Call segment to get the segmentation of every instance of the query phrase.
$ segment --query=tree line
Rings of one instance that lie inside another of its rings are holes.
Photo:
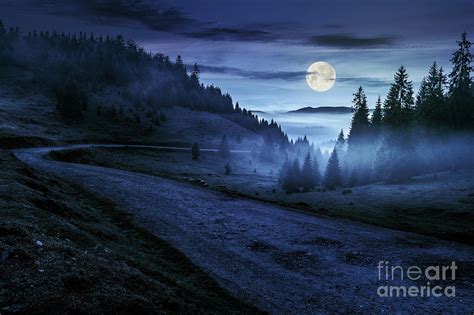
[[[405,67],[401,66],[395,74],[384,102],[379,95],[371,115],[363,87],[359,87],[353,95],[352,105],[354,110],[348,137],[345,138],[342,129],[327,163],[325,174],[319,182],[321,176],[309,169],[307,161],[311,158],[309,152],[305,159],[304,167],[300,169],[298,160],[286,161],[281,170],[279,181],[287,192],[292,192],[311,189],[321,184],[330,189],[340,186],[353,186],[381,180],[401,180],[417,175],[465,167],[474,167],[472,159],[474,152],[474,86],[471,74],[473,70],[470,49],[471,43],[467,38],[467,34],[463,33],[457,43],[458,47],[451,57],[452,69],[448,75],[435,61],[423,79],[418,92],[415,96],[412,82]],[[311,176],[313,181],[308,186],[309,180],[307,176]],[[318,161],[315,153],[312,160]]]
[[[35,86],[45,91],[56,100],[58,109],[63,116],[74,119],[82,119],[84,111],[89,109],[90,102],[95,96],[116,91],[117,96],[134,111],[133,120],[142,124],[159,125],[159,113],[163,109],[177,106],[220,114],[241,125],[260,134],[270,134],[279,142],[288,140],[278,125],[260,119],[249,111],[234,103],[230,95],[222,92],[220,88],[213,85],[204,85],[199,79],[200,71],[198,64],[194,64],[189,72],[180,55],[173,62],[169,57],[161,53],[150,53],[131,40],[127,41],[121,36],[113,37],[82,33],[84,32],[70,34],[44,31],[33,31],[23,35],[18,28],[11,27],[8,31],[0,19],[0,67],[16,67],[30,70],[33,78],[27,82],[28,88]],[[99,104],[95,110],[104,116],[128,112],[122,108],[105,108]]]

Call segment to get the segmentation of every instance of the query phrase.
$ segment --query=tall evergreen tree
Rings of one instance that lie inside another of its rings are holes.
[[[301,174],[301,184],[304,191],[308,191],[312,190],[315,186],[314,177],[313,164],[310,153],[308,152],[306,156],[302,167]]]
[[[333,189],[341,185],[342,181],[341,172],[341,168],[340,168],[338,156],[336,147],[334,148],[329,159],[326,169],[326,172],[324,178],[324,186],[329,189]]]
[[[321,183],[321,176],[319,164],[318,159],[316,153],[313,158],[313,163],[312,167],[313,175],[313,182],[315,186],[319,186]]]
[[[369,112],[367,103],[367,99],[362,87],[359,87],[358,91],[354,94],[353,103],[353,107],[355,108],[355,112],[352,119],[350,131],[348,138],[349,149],[354,146],[360,145],[360,144],[368,134],[369,126]]]
[[[346,141],[343,130],[342,128],[341,130],[336,141],[336,146],[338,149],[339,150],[343,150],[345,146],[346,142]]]
[[[371,120],[371,127],[375,128],[376,129],[380,128],[382,125],[382,104],[380,96],[378,96],[375,108],[372,115]]]
[[[474,126],[474,102],[472,92],[472,83],[471,72],[474,68],[471,66],[472,56],[469,50],[471,43],[467,38],[467,34],[464,32],[461,36],[461,40],[457,42],[458,44],[458,50],[454,52],[451,61],[453,64],[453,68],[449,76],[450,80],[449,85],[449,100],[450,110],[453,114],[453,123],[460,127]]]
[[[416,107],[417,118],[424,124],[433,126],[434,125],[439,125],[445,118],[445,96],[444,87],[446,83],[446,77],[443,72],[443,69],[438,67],[435,61],[430,68],[428,76],[422,79],[419,91],[416,98]]]
[[[220,157],[226,158],[230,156],[230,149],[228,141],[226,135],[224,135],[221,140],[219,148],[219,154],[222,156]]]
[[[68,118],[77,119],[82,117],[82,110],[86,107],[87,101],[85,94],[77,81],[74,77],[70,76],[56,91],[57,106],[63,116]]]
[[[288,169],[284,177],[283,181],[282,188],[288,193],[298,192],[300,187],[301,187],[300,182],[301,171],[298,159],[295,159],[291,164]]]
[[[193,67],[193,70],[190,77],[191,84],[195,87],[199,87],[200,85],[199,78],[200,70],[196,62]]]
[[[6,33],[6,31],[2,20],[0,18],[0,36],[4,36]]]
[[[392,128],[397,128],[408,125],[412,118],[414,102],[413,93],[413,82],[408,80],[408,74],[405,68],[402,65],[394,76],[394,83],[392,83],[383,108],[383,123]]]
[[[181,69],[179,70],[183,70],[185,68],[184,63],[181,56],[179,54],[176,59],[175,64],[176,68]]]

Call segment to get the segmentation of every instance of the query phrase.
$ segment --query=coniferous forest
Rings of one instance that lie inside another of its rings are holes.
[[[337,187],[348,187],[380,181],[405,180],[413,176],[432,173],[435,177],[437,172],[474,167],[474,86],[472,76],[472,56],[469,49],[471,45],[466,33],[463,33],[451,58],[452,68],[448,73],[434,61],[423,80],[416,95],[407,70],[403,65],[397,70],[384,102],[379,95],[371,115],[365,93],[362,86],[354,93],[352,105],[354,111],[348,136],[345,138],[342,130],[339,136],[325,168],[322,183],[323,187],[330,189]],[[280,181],[287,192],[308,191],[308,186],[303,178],[299,176],[299,171],[307,174],[314,171],[309,168],[301,170],[298,166],[298,158],[303,158],[298,154],[293,162],[285,162],[280,172]],[[316,163],[321,157],[321,151],[317,152],[307,142],[305,165],[310,165],[311,154]],[[311,189],[319,186],[320,174],[315,174]]]
[[[81,33],[68,34],[44,31],[34,31],[23,35],[19,28],[6,28],[0,19],[0,67],[5,68],[28,69],[33,74],[24,84],[27,89],[37,88],[49,94],[56,102],[57,108],[63,117],[75,120],[81,120],[85,111],[95,111],[100,116],[107,118],[115,118],[122,115],[124,119],[133,121],[148,129],[160,124],[163,117],[161,110],[177,106],[224,115],[232,121],[258,133],[272,138],[276,143],[288,144],[288,138],[276,123],[260,119],[245,108],[240,108],[238,103],[234,104],[230,95],[222,92],[220,88],[213,85],[204,85],[199,78],[199,66],[194,63],[189,74],[183,59],[178,55],[175,61],[171,61],[169,57],[160,53],[154,54],[146,51],[131,40],[127,41],[120,35],[113,38]],[[124,105],[114,105],[106,109],[100,104],[90,105],[92,99],[103,94],[110,96],[111,92],[126,103],[128,108]],[[132,113],[128,117],[124,112]]]

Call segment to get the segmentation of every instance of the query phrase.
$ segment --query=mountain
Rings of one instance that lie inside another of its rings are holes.
[[[295,110],[287,112],[290,113],[319,113],[340,114],[344,114],[351,113],[353,112],[353,108],[344,106],[337,106],[333,107],[329,106],[315,107],[308,107],[310,106],[302,108]]]

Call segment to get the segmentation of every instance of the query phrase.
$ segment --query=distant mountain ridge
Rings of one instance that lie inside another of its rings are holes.
[[[343,106],[336,106],[332,107],[330,106],[312,107],[308,106],[308,107],[301,108],[296,110],[288,111],[288,113],[323,113],[340,114],[344,114],[351,113],[355,110],[351,107]]]

